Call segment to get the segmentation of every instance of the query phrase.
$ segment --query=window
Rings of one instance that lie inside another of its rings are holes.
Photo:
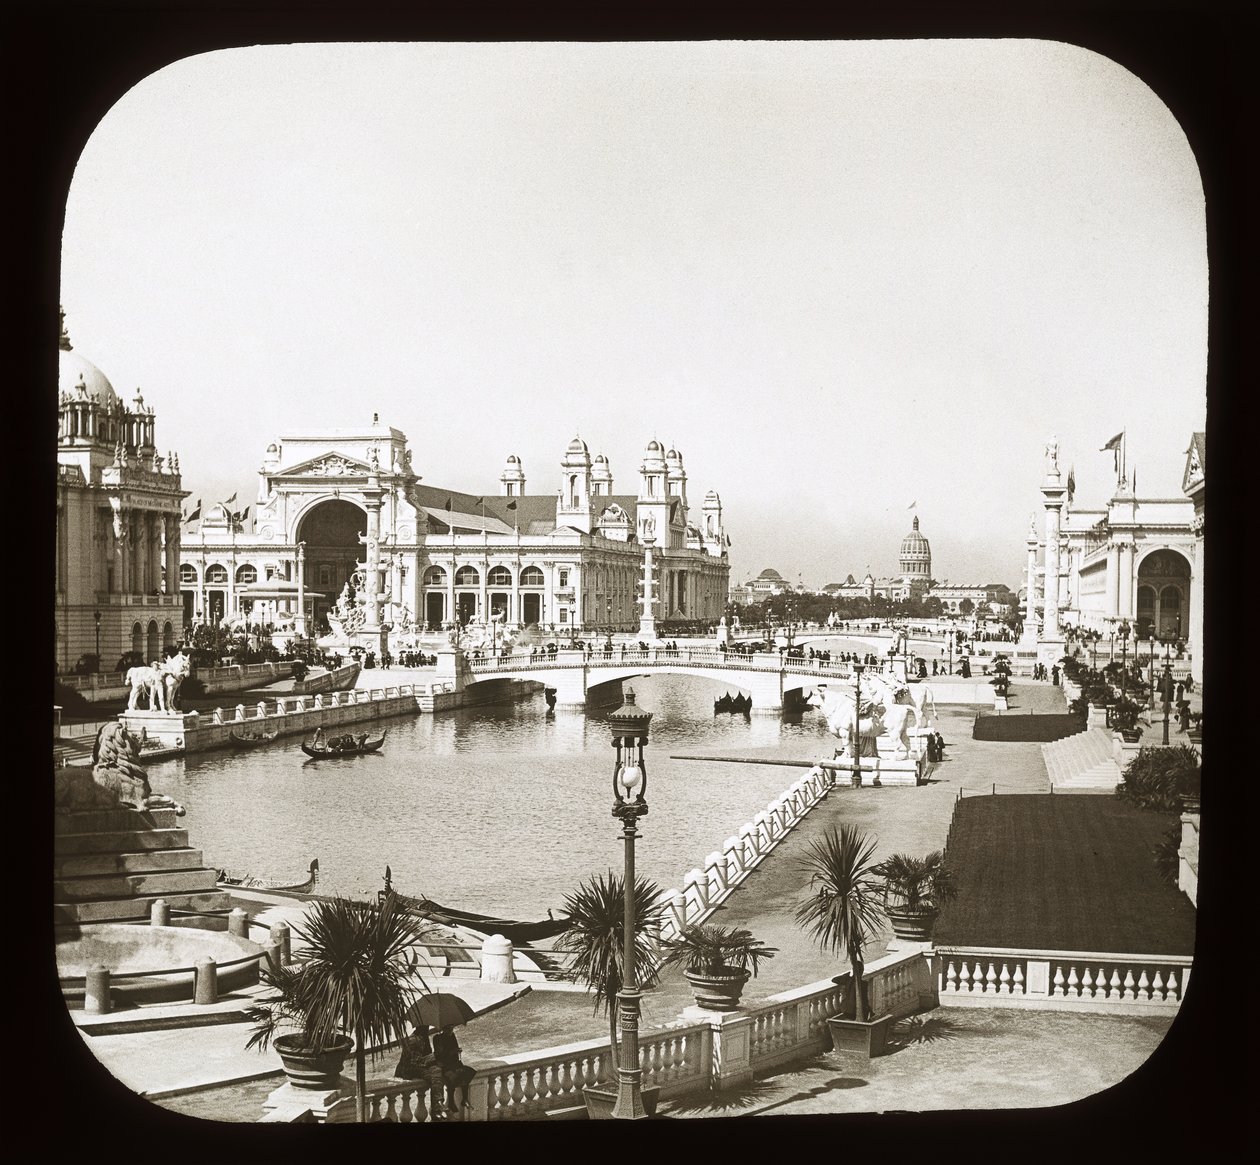
[[[445,570],[438,566],[430,566],[425,572],[423,578],[424,585],[429,586],[440,586],[445,585],[447,577]]]
[[[560,607],[559,612],[559,622],[563,624],[568,622],[568,612],[567,608]]]
[[[330,564],[321,564],[318,569],[318,585],[326,588],[332,586],[332,572]]]
[[[197,574],[196,569],[191,563],[183,563],[180,567],[180,580],[182,584],[195,584],[197,581]]]
[[[569,584],[569,571],[565,569],[561,569],[558,573],[558,586],[561,588],[566,588]]]
[[[480,582],[480,577],[478,571],[474,568],[470,566],[463,566],[457,570],[454,583],[458,586],[477,586]]]
[[[494,586],[512,586],[512,578],[511,571],[505,566],[500,565],[492,568],[488,574],[488,584]]]
[[[236,576],[236,582],[239,584],[251,584],[257,581],[257,568],[251,564],[244,564],[237,569]]]
[[[520,585],[525,586],[543,586],[545,582],[542,570],[536,566],[527,566],[522,570],[520,578]]]
[[[228,573],[226,567],[221,564],[216,563],[209,566],[206,571],[206,582],[210,584],[226,584],[228,580]]]

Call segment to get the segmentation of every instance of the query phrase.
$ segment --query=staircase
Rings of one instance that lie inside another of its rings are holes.
[[[163,898],[173,911],[228,911],[230,896],[216,888],[217,871],[204,865],[201,851],[189,847],[187,830],[179,827],[174,809],[137,810],[120,806],[89,806],[77,809],[59,806],[54,814],[54,923],[61,926],[96,922],[149,920],[151,903]],[[91,782],[91,772],[83,768],[59,770],[54,777],[60,787],[70,782]],[[205,926],[209,920],[201,919],[196,923]]]
[[[1094,728],[1041,746],[1043,757],[1051,785],[1059,789],[1113,791],[1122,778],[1121,770],[1113,755],[1112,734],[1104,729]]]

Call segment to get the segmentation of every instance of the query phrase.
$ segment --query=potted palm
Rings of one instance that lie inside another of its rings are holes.
[[[943,866],[942,851],[934,851],[923,857],[895,854],[875,866],[873,872],[884,878],[884,910],[897,937],[913,941],[927,941],[942,906],[956,896],[957,888],[950,871]]]
[[[408,1029],[407,1011],[425,985],[404,952],[420,939],[426,922],[404,909],[392,892],[376,903],[339,898],[318,899],[293,934],[304,946],[295,965],[263,970],[261,977],[272,993],[245,1013],[254,1026],[246,1047],[276,1047],[291,1083],[300,1088],[329,1090],[338,1086],[342,1064],[353,1049],[356,1065],[356,1120],[366,1120],[366,1059],[369,1046],[380,1046],[404,1037]]]
[[[772,958],[777,949],[768,946],[746,929],[709,924],[687,924],[678,936],[662,941],[662,967],[682,965],[684,976],[692,987],[697,1005],[710,1011],[727,1012],[736,1010],[744,987],[749,979],[757,974],[761,960]]]
[[[565,976],[571,981],[584,983],[592,993],[595,1014],[603,1012],[608,1018],[611,1067],[614,1077],[620,1065],[617,1031],[617,997],[623,985],[624,913],[625,879],[611,870],[605,875],[593,876],[565,897],[563,911],[570,921],[569,929],[555,940],[555,951],[570,956]],[[634,915],[634,962],[639,987],[653,987],[659,978],[660,961],[653,935],[661,916],[661,891],[656,883],[636,876],[633,891]],[[589,1086],[583,1090],[589,1116],[602,1117],[611,1113],[617,1099],[616,1089]],[[659,1093],[657,1086],[640,1089],[644,1107],[649,1116],[654,1115]]]
[[[864,973],[863,949],[881,927],[881,886],[871,860],[876,841],[849,824],[833,827],[811,844],[802,863],[802,870],[810,875],[810,896],[797,907],[796,918],[826,950],[845,953],[850,965],[853,988],[853,1018],[829,1018],[834,1050],[864,1054],[868,1058],[883,1054],[893,1016],[870,1017]]]

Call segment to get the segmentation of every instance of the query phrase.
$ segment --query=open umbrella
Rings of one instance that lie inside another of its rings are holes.
[[[465,1024],[475,1017],[476,1012],[462,997],[448,993],[427,993],[418,997],[408,1010],[407,1017],[414,1024],[426,1024],[432,1028],[440,1029],[445,1027]]]

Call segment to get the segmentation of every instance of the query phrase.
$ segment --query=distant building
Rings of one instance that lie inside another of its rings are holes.
[[[413,468],[405,434],[374,419],[370,425],[323,432],[298,432],[272,442],[266,447],[255,499],[239,513],[220,503],[184,535],[180,576],[188,619],[249,617],[323,633],[330,608],[344,599],[375,606],[366,626],[435,629],[493,618],[508,627],[637,628],[646,539],[653,539],[655,619],[718,620],[728,599],[729,563],[721,499],[710,489],[697,510],[689,505],[683,455],[652,440],[645,450],[635,494],[614,494],[611,468],[602,453],[592,459],[585,443],[575,436],[560,459],[557,492],[530,495],[520,458],[510,455],[498,480],[498,490],[479,496],[423,483]]]
[[[124,652],[136,652],[149,662],[182,638],[182,621],[176,583],[180,550],[181,506],[184,498],[177,455],[160,456],[155,445],[155,412],[137,391],[130,406],[124,404],[102,371],[72,348],[62,314],[59,357],[55,563],[55,659],[59,671],[73,671],[85,656],[99,653],[102,670],[111,670]]]

